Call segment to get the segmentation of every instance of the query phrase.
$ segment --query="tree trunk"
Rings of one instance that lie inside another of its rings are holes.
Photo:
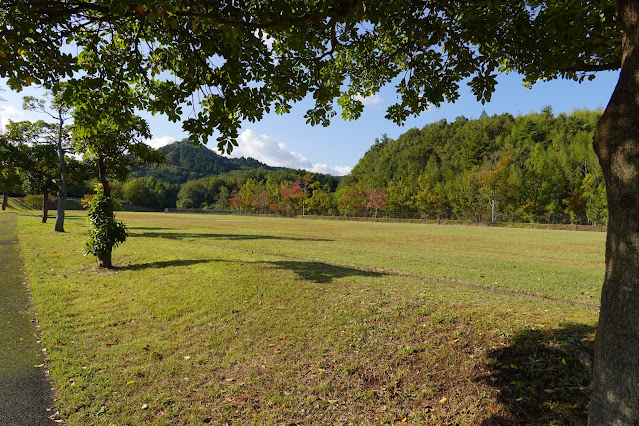
[[[606,268],[601,300],[601,309],[596,338],[592,396],[589,420],[589,425],[634,425],[639,423],[639,104],[639,0],[617,0],[618,18],[624,32],[621,73],[616,88],[595,133],[594,144],[606,181],[609,216],[606,247]]]
[[[48,206],[49,196],[48,192],[43,194],[42,214],[42,218],[41,223],[46,223],[48,218],[49,204]]]
[[[107,177],[107,171],[106,166],[104,163],[104,159],[102,153],[99,153],[97,161],[98,175],[99,180],[103,187],[103,192],[106,198],[110,198],[111,194],[110,187]]]
[[[59,109],[59,123],[57,148],[59,159],[59,163],[61,178],[59,185],[57,212],[55,227],[55,232],[64,232],[64,223],[66,203],[67,193],[67,176],[66,163],[64,155],[65,154],[62,145],[63,125],[64,121],[62,115],[62,109]]]
[[[491,223],[494,225],[496,222],[496,198],[494,195],[490,202],[491,206]]]
[[[102,183],[104,196],[109,199],[110,212],[106,213],[112,216],[114,215],[113,204],[113,200],[111,199],[111,195],[110,186],[107,178],[107,174],[106,167],[104,163],[104,159],[101,153],[98,156],[98,173],[100,182]],[[110,251],[102,256],[98,256],[99,263],[99,267],[103,268],[112,269],[112,251]]]
[[[99,267],[104,268],[110,269],[113,267],[112,264],[112,252],[108,252],[108,253],[98,257],[99,263]]]
[[[8,205],[8,195],[6,191],[4,192],[3,193],[2,210],[3,211],[5,211]]]

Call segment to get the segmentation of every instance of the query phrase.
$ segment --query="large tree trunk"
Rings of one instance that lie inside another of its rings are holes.
[[[639,0],[618,0],[618,19],[624,31],[622,66],[618,83],[596,131],[594,143],[606,180],[609,215],[606,248],[606,269],[601,301],[601,309],[596,338],[592,396],[589,421],[589,425],[639,425],[639,104]]]
[[[55,227],[55,231],[60,232],[64,232],[64,223],[66,203],[67,193],[67,174],[65,156],[64,158],[65,153],[62,145],[63,125],[64,121],[62,115],[62,109],[59,109],[59,123],[57,148],[59,159],[59,163],[61,178],[59,185],[57,212]]]
[[[8,205],[8,195],[6,191],[4,192],[3,193],[2,210],[3,211],[5,211]]]

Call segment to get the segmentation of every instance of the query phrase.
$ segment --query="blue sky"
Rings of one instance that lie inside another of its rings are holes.
[[[461,115],[476,119],[484,109],[489,115],[507,112],[516,115],[540,111],[543,106],[550,105],[556,114],[584,108],[593,109],[602,109],[606,106],[618,77],[618,72],[598,73],[596,80],[579,84],[573,81],[559,80],[534,85],[532,89],[523,88],[521,76],[514,74],[499,76],[499,82],[490,102],[483,105],[476,101],[469,88],[462,86],[460,99],[455,103],[443,105],[439,108],[433,108],[407,121],[404,126],[398,126],[384,118],[387,107],[395,102],[396,96],[392,86],[383,88],[379,94],[365,101],[366,107],[360,119],[355,121],[344,121],[338,114],[327,128],[307,125],[303,116],[311,103],[304,101],[296,105],[290,114],[282,116],[271,114],[258,123],[245,123],[240,132],[239,145],[231,156],[250,156],[272,166],[283,166],[339,175],[347,174],[365,153],[375,140],[385,134],[394,139],[410,128],[419,127],[443,119],[452,120]],[[0,85],[5,91],[0,94],[6,101],[0,105],[0,123],[4,124],[10,119],[15,121],[46,119],[44,115],[22,110],[22,97],[26,95],[42,96],[42,92],[35,88],[29,88],[20,93],[11,92],[0,79]],[[171,123],[165,116],[144,116],[149,122],[153,136],[150,144],[157,147],[186,137],[179,123]],[[212,137],[209,148],[215,148],[216,141]]]

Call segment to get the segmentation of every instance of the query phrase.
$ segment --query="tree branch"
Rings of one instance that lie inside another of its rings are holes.
[[[612,63],[602,64],[583,64],[583,65],[566,68],[559,69],[559,71],[564,72],[591,72],[608,71],[617,70],[621,68],[621,61],[617,61]]]

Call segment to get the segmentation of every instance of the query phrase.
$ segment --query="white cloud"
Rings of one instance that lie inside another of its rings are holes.
[[[358,100],[364,104],[366,106],[374,105],[378,104],[382,102],[382,97],[378,94],[374,94],[374,95],[363,97],[361,95],[357,95],[353,98],[357,100]]]
[[[321,163],[317,163],[312,166],[311,172],[336,175],[339,176],[343,176],[349,174],[352,170],[352,168],[348,166],[335,166],[331,167],[326,164]]]
[[[347,166],[329,166],[325,164],[313,163],[303,155],[292,151],[287,150],[285,144],[281,142],[277,142],[267,135],[257,135],[252,129],[247,129],[240,134],[237,140],[239,145],[233,149],[231,157],[251,157],[270,166],[277,167],[283,167],[308,170],[312,172],[339,175],[344,175],[350,173],[351,168]]]
[[[20,121],[24,120],[25,115],[23,111],[12,106],[5,106],[0,103],[0,129],[4,129],[11,119],[11,121]]]
[[[169,136],[164,136],[162,137],[158,137],[150,139],[148,139],[145,141],[147,145],[149,145],[154,148],[159,148],[161,147],[172,143],[175,142],[175,139]]]

